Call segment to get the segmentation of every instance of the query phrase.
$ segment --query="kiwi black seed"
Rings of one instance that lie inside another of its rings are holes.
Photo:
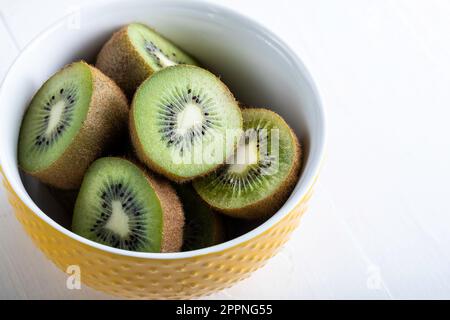
[[[163,68],[179,64],[186,64],[197,65],[197,61],[170,41],[146,25],[139,23],[132,23],[123,27],[113,35],[109,41],[104,45],[97,58],[96,66],[115,81],[125,92],[130,98],[136,89],[147,77]]]
[[[175,188],[183,204],[183,208],[185,213],[185,222],[182,251],[189,251],[209,247],[224,242],[226,233],[222,216],[210,208],[196,193],[190,184],[185,184],[181,185],[175,185]]]
[[[21,169],[45,183],[61,189],[75,189],[80,186],[83,176],[88,167],[117,137],[126,134],[129,110],[126,97],[115,83],[97,69],[83,62],[76,62],[65,67],[50,78],[38,91],[33,98],[24,116],[20,130],[18,150],[18,158]]]
[[[234,97],[225,85],[214,75],[208,71],[195,66],[177,65],[162,70],[152,75],[139,87],[133,99],[130,115],[130,131],[132,142],[141,161],[155,171],[176,182],[184,182],[212,171],[224,163],[229,156],[233,153],[242,132],[242,117],[241,112]]]
[[[227,164],[208,176],[194,180],[193,185],[200,196],[210,205],[217,210],[228,215],[239,218],[258,219],[272,215],[279,209],[289,196],[298,180],[301,161],[301,148],[295,133],[279,115],[266,109],[247,108],[242,111],[244,122],[244,134],[240,144],[234,156],[230,158]]]
[[[134,251],[153,252],[174,252],[179,251],[182,245],[183,237],[184,215],[181,203],[170,183],[149,173],[133,162],[122,158],[106,157],[95,161],[88,170],[84,179],[75,206],[72,227],[74,232],[86,238],[115,248]]]

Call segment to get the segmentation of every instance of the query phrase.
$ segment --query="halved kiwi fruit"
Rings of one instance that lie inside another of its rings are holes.
[[[103,47],[100,52],[97,58],[96,66],[115,81],[124,91],[130,98],[136,89],[147,77],[163,68],[179,64],[186,64],[197,65],[196,61],[170,41],[147,26],[139,23],[132,23],[118,30]]]
[[[18,148],[18,156],[19,166],[26,172],[36,177],[45,183],[63,189],[75,189],[80,186],[84,174],[88,167],[110,143],[126,132],[129,111],[126,97],[114,82],[95,68],[83,62],[76,62],[65,67],[47,80],[34,96],[26,112],[21,125]]]
[[[301,149],[296,135],[283,119],[277,113],[264,109],[249,108],[242,111],[245,131],[240,144],[236,152],[226,165],[208,176],[198,179],[193,182],[194,187],[200,196],[210,205],[217,210],[234,217],[253,219],[264,217],[274,214],[282,205],[293,189],[298,179],[300,167]]]
[[[182,185],[176,185],[175,188],[183,204],[185,215],[184,237],[182,251],[189,251],[209,247],[224,242],[226,235],[222,216],[210,208],[196,193],[190,184],[184,184]]]
[[[150,76],[137,90],[133,100],[130,115],[130,132],[133,144],[140,159],[153,170],[162,174],[175,182],[184,182],[212,171],[224,163],[229,156],[233,153],[242,132],[242,116],[236,100],[226,86],[214,75],[208,71],[195,66],[179,65],[164,69]]]
[[[105,157],[95,161],[88,170],[84,179],[75,206],[72,227],[74,232],[88,239],[117,248],[134,251],[153,252],[174,252],[179,251],[182,245],[184,218],[182,206],[175,191],[167,181],[156,177],[145,171],[138,165],[126,159],[113,157]]]

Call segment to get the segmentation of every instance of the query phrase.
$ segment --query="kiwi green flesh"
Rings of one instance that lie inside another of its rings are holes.
[[[242,113],[244,121],[244,138],[233,158],[234,164],[227,164],[208,176],[194,180],[193,185],[200,196],[212,206],[220,210],[228,210],[239,209],[256,204],[265,199],[272,196],[274,192],[280,188],[288,177],[295,162],[296,152],[296,142],[291,130],[281,117],[270,111],[263,109],[244,109]],[[272,149],[272,135],[278,133],[279,143],[278,153]],[[236,155],[245,147],[248,155],[236,165]],[[256,145],[256,157],[251,154]],[[253,148],[248,146],[253,143]]]
[[[182,201],[185,215],[185,222],[183,238],[183,244],[182,251],[189,251],[209,247],[217,244],[223,241],[225,237],[223,223],[221,216],[210,208],[196,193],[190,184],[175,185],[177,193]]]
[[[161,252],[163,221],[163,211],[160,201],[145,174],[140,168],[128,160],[112,157],[105,157],[97,160],[91,165],[85,176],[75,204],[72,226],[72,230],[79,235],[102,244],[125,250],[148,252]]]
[[[92,95],[93,89],[92,76],[88,65],[78,61],[63,69],[50,78],[38,91],[33,98],[24,116],[19,134],[18,157],[20,167],[28,172],[39,172],[49,167],[59,158],[71,144],[86,118]]]
[[[166,68],[154,74],[139,87],[133,99],[131,121],[133,142],[139,151],[138,156],[146,163],[150,162],[160,169],[158,171],[175,180],[188,180],[206,173],[212,170],[225,161],[233,152],[242,131],[242,117],[241,112],[234,98],[225,85],[211,73],[198,67],[182,65]]]
[[[151,69],[155,72],[163,68],[179,64],[184,64],[197,65],[197,62],[186,53],[184,52],[170,41],[153,30],[142,24],[138,23],[133,23],[128,26],[128,36],[133,46]]]

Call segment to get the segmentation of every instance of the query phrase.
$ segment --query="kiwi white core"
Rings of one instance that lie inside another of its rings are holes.
[[[124,239],[128,235],[129,231],[129,218],[123,209],[121,202],[117,200],[111,202],[112,212],[110,217],[105,225],[105,228],[108,229],[117,234]]]
[[[202,124],[204,116],[203,116],[201,108],[197,105],[193,103],[188,103],[183,110],[177,116],[177,127],[176,132],[181,135],[183,135],[192,128]]]
[[[249,166],[258,163],[258,154],[257,139],[251,139],[248,143],[239,145],[239,146],[236,152],[235,163],[228,168],[229,172],[234,173],[240,174],[244,173]]]
[[[177,63],[168,58],[166,55],[161,52],[157,51],[152,54],[154,54],[158,57],[160,62],[163,67],[167,67],[177,65]]]
[[[49,122],[47,127],[45,133],[47,136],[51,134],[58,126],[59,124],[66,106],[64,100],[60,100],[53,106],[49,114]]]

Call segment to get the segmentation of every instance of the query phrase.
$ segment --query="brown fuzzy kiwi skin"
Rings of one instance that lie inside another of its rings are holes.
[[[289,129],[293,141],[295,150],[294,155],[294,161],[286,178],[282,184],[269,195],[259,201],[244,207],[238,208],[220,208],[213,205],[205,199],[202,199],[215,210],[216,210],[231,217],[251,220],[267,218],[275,213],[279,210],[288,198],[298,181],[300,174],[302,152],[302,148],[296,135],[290,126],[286,123]],[[274,112],[267,109],[259,108],[246,108],[253,110],[259,110],[273,114],[273,116],[280,118],[285,122],[279,115]]]
[[[221,167],[225,164],[226,160],[222,163],[217,164],[216,166],[205,172],[197,176],[193,177],[183,177],[175,175],[159,165],[150,158],[146,156],[145,152],[136,130],[134,119],[135,99],[133,99],[129,115],[129,131],[132,143],[134,147],[136,156],[148,167],[152,170],[168,178],[168,179],[177,183],[186,183],[200,177],[203,177],[215,171]],[[226,94],[230,96],[235,102],[237,110],[240,110],[238,103],[229,89],[226,85],[222,83],[218,77],[216,77],[222,84],[225,90]],[[240,112],[240,126],[242,129],[243,121],[242,114]],[[183,67],[192,68],[202,68],[195,66],[187,65],[183,65]],[[175,66],[165,68],[165,69],[176,68]],[[236,143],[234,147],[234,151],[236,149],[238,144]],[[148,81],[153,76],[151,76],[145,81]],[[138,88],[136,91],[140,89]],[[240,139],[236,139],[237,141]]]
[[[128,33],[128,24],[113,34],[113,35],[105,44],[102,48],[97,57],[96,63],[96,67],[116,82],[129,98],[133,95],[137,87],[149,76],[154,72],[153,70],[140,55],[131,42]]]
[[[85,119],[80,129],[69,146],[57,160],[44,170],[37,172],[27,172],[44,183],[58,188],[67,190],[76,189],[80,187],[83,177],[90,164],[97,159],[107,145],[114,142],[115,138],[126,132],[129,109],[127,99],[119,87],[110,79],[98,70],[84,62],[83,63],[90,68],[93,87],[90,105]]]
[[[146,170],[147,178],[157,194],[163,210],[163,226],[162,235],[161,252],[180,252],[183,243],[184,215],[183,207],[175,191],[171,185],[170,182],[165,179],[152,174],[147,171]]]

